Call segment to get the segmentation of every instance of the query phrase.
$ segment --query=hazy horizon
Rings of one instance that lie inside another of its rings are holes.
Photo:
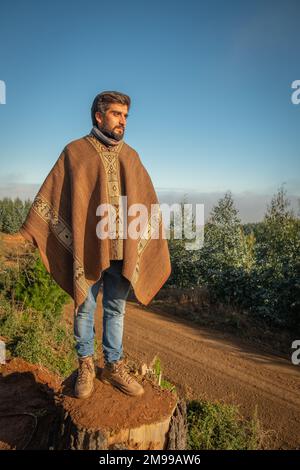
[[[192,204],[194,209],[196,203],[204,203],[204,217],[206,221],[212,208],[217,204],[218,200],[224,196],[225,192],[221,191],[211,192],[203,192],[181,188],[163,188],[155,187],[160,204],[166,203],[170,204],[179,203],[184,201]],[[243,223],[258,222],[262,220],[268,205],[275,193],[265,194],[254,193],[250,191],[236,192],[231,191],[235,205],[239,212],[239,217]],[[33,200],[39,189],[42,184],[11,184],[6,186],[0,185],[0,198],[9,197],[13,199],[18,197],[22,200],[28,199]],[[293,194],[287,192],[287,196],[291,203],[291,209],[293,209],[296,215],[299,214],[300,204],[300,196]]]

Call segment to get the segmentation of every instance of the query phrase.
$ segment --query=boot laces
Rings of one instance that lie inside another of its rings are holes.
[[[131,383],[134,379],[133,378],[127,371],[123,362],[118,362],[120,363],[115,364],[115,370],[127,383]]]
[[[88,361],[82,361],[80,364],[79,370],[78,373],[78,383],[82,383],[87,382],[90,374],[93,370],[91,363]]]

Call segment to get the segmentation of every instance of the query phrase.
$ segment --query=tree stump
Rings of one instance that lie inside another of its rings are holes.
[[[186,450],[187,440],[187,411],[186,402],[183,398],[178,402],[172,417],[168,434],[168,440],[167,444],[166,449],[171,450]]]
[[[186,411],[185,402],[180,401],[176,392],[164,389],[151,381],[146,377],[140,376],[135,378],[143,385],[145,393],[137,397],[128,396],[115,387],[101,382],[99,378],[101,370],[98,366],[96,370],[95,388],[90,398],[86,399],[79,399],[74,396],[73,391],[77,373],[77,370],[63,383],[59,399],[59,411],[55,426],[53,448],[61,450],[67,449],[78,450],[126,449],[133,450],[168,449],[184,449],[186,444]]]

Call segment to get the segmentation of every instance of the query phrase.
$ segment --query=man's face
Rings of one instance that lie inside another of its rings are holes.
[[[118,103],[111,103],[104,116],[100,112],[96,112],[95,115],[97,122],[98,127],[102,132],[107,134],[117,140],[121,140],[123,138],[126,126],[128,113],[128,106]]]

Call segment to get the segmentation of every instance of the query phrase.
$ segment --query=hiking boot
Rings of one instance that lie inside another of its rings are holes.
[[[126,370],[125,366],[124,359],[117,360],[119,361],[109,363],[105,362],[105,366],[102,370],[101,376],[101,380],[103,383],[110,384],[116,387],[122,391],[122,392],[131,396],[136,396],[144,394],[144,389]]]
[[[94,388],[95,368],[93,358],[92,356],[86,356],[88,357],[78,358],[79,364],[78,373],[77,377],[74,391],[77,398],[88,398],[92,393]]]

